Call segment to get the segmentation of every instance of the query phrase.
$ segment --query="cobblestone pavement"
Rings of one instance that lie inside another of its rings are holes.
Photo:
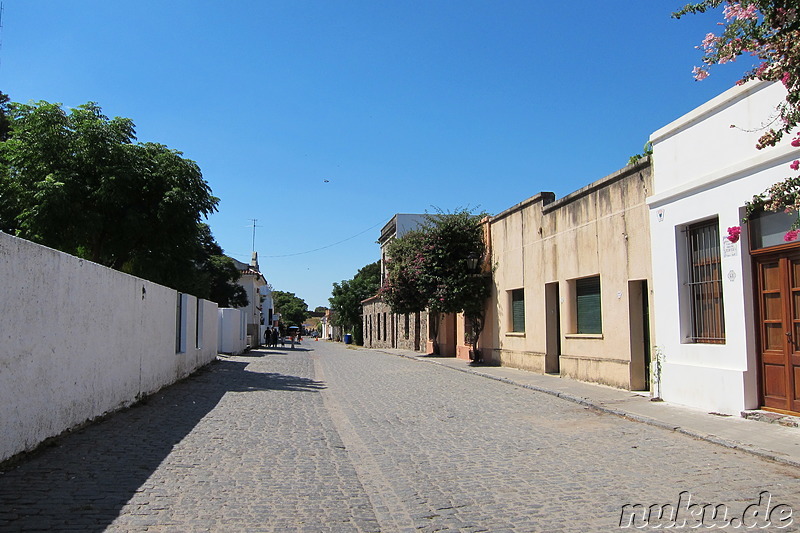
[[[0,474],[0,531],[298,531],[321,532],[490,531],[618,531],[623,504],[675,504],[690,494],[692,503],[726,504],[731,519],[759,500],[761,491],[769,491],[771,508],[784,503],[797,513],[792,524],[780,531],[797,531],[800,524],[800,471],[668,431],[598,413],[548,395],[434,365],[364,349],[350,349],[338,344],[305,341],[301,349],[262,351],[218,361],[196,375],[151,397],[148,401],[80,430]]]

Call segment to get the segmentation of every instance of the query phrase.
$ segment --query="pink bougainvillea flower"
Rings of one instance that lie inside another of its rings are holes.
[[[739,241],[741,232],[741,226],[728,227],[728,234],[727,238],[730,242],[735,243]]]
[[[800,230],[791,230],[786,233],[784,237],[784,241],[788,242],[796,240],[800,234]]]
[[[695,79],[698,81],[700,81],[708,77],[710,73],[706,70],[700,67],[695,66],[692,71]]]
[[[800,132],[796,138],[792,140],[791,145],[794,147],[800,147]]]
[[[719,41],[719,37],[717,37],[714,33],[708,32],[705,37],[701,43],[702,48],[708,50],[713,48],[717,45]]]
[[[790,168],[793,170],[798,171],[796,170],[800,169],[800,160],[795,160],[790,164]]]
[[[741,20],[746,19],[757,19],[756,7],[753,3],[745,8],[742,7],[740,3],[734,3],[726,6],[723,11],[723,15],[726,20],[737,19]]]

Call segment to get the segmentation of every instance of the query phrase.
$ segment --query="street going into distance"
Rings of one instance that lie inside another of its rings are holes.
[[[296,531],[345,532],[468,531],[507,532],[614,531],[643,525],[624,511],[626,505],[656,506],[688,515],[699,504],[724,505],[730,527],[764,523],[770,517],[773,530],[796,531],[798,520],[775,523],[782,512],[800,509],[800,480],[796,469],[669,431],[598,412],[546,394],[397,354],[305,339],[295,348],[257,349],[240,356],[222,357],[192,376],[151,396],[138,404],[66,436],[12,466],[0,475],[0,531]],[[652,513],[645,528],[657,529]]]

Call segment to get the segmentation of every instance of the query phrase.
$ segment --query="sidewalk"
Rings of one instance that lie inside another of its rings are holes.
[[[716,415],[692,408],[664,402],[652,402],[649,397],[638,393],[578,381],[553,375],[544,375],[507,367],[483,366],[471,367],[468,361],[449,357],[435,357],[404,350],[390,349],[375,349],[383,352],[478,375],[545,393],[601,411],[639,422],[678,432],[716,444],[750,453],[784,464],[800,467],[800,427],[788,427],[775,423],[768,423],[734,416]]]

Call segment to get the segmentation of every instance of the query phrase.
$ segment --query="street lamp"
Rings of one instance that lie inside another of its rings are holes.
[[[476,274],[478,273],[480,257],[478,253],[473,251],[466,258],[468,271],[472,274]]]

